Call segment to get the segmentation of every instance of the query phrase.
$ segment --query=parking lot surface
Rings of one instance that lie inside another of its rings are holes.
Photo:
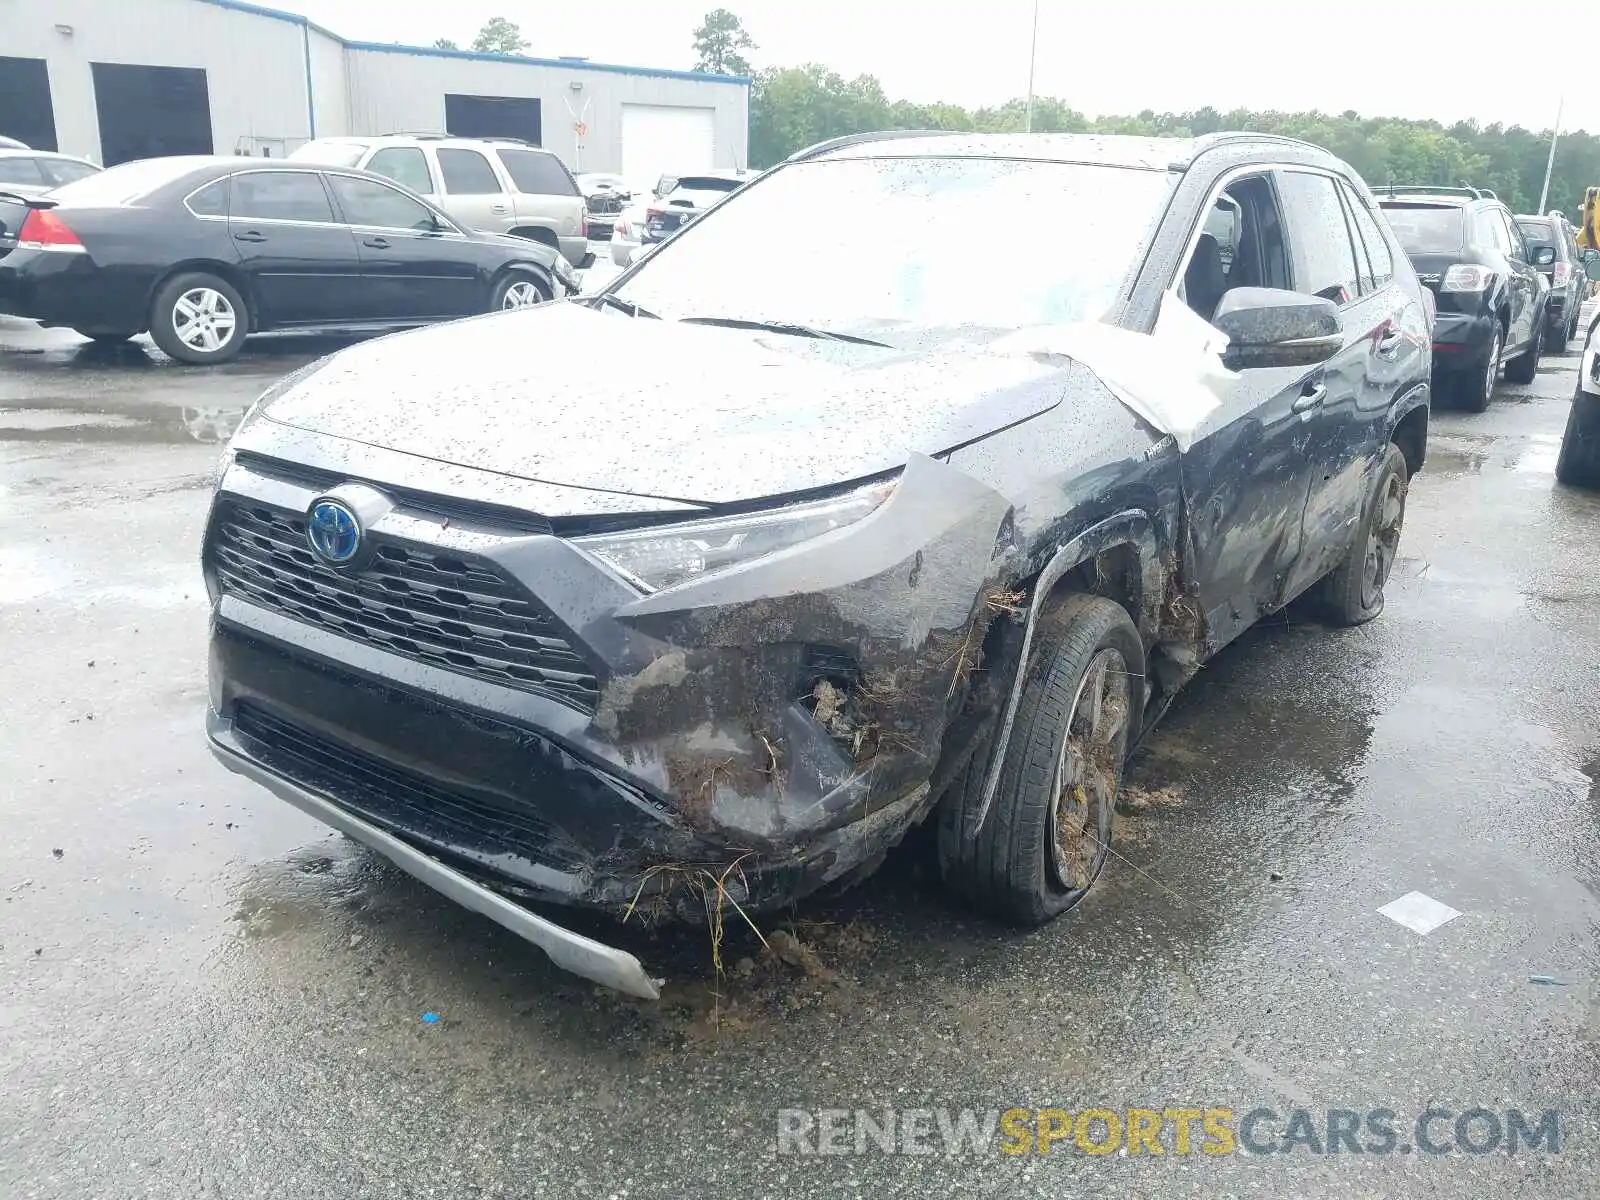
[[[605,929],[669,980],[660,1004],[628,1001],[552,969],[538,953],[215,765],[204,748],[206,602],[196,558],[218,444],[268,381],[338,343],[260,342],[218,371],[175,368],[144,342],[110,351],[0,317],[0,639],[5,697],[0,747],[0,1194],[10,1197],[345,1196],[1485,1196],[1593,1194],[1600,1129],[1600,902],[1600,497],[1556,487],[1551,476],[1577,358],[1548,357],[1534,385],[1504,386],[1487,414],[1436,413],[1427,468],[1415,482],[1387,611],[1369,627],[1331,632],[1295,610],[1256,629],[1203,670],[1135,761],[1133,810],[1119,819],[1117,855],[1088,901],[1048,928],[1021,935],[971,917],[939,894],[927,845],[913,839],[866,885],[772,922],[815,951],[779,962],[743,930],[728,930],[718,985],[704,930]],[[1223,1155],[1084,1154],[1066,1138],[1048,1153],[933,1155],[776,1153],[779,1110],[1166,1108],[1232,1109],[1394,1111],[1400,1136],[1392,1153],[1291,1149]],[[1428,1109],[1559,1114],[1559,1149],[1421,1152],[1411,1122]],[[1377,912],[1415,890],[1461,914],[1424,935]]]

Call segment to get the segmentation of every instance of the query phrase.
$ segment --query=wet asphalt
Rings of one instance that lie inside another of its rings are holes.
[[[1049,928],[1023,936],[970,917],[938,894],[926,844],[913,840],[867,885],[777,920],[818,952],[820,975],[766,958],[750,934],[730,927],[718,986],[703,930],[602,929],[670,979],[659,1005],[629,1001],[553,970],[539,954],[213,764],[203,746],[205,598],[195,558],[218,446],[256,392],[332,343],[261,343],[220,371],[176,368],[146,344],[110,353],[0,317],[0,1196],[150,1197],[1464,1196],[1596,1195],[1600,1069],[1600,496],[1558,488],[1551,474],[1577,359],[1549,356],[1533,386],[1504,385],[1488,414],[1436,413],[1427,469],[1416,481],[1386,613],[1366,628],[1334,632],[1293,611],[1244,637],[1203,671],[1135,762],[1144,807],[1118,818],[1118,854],[1088,901]],[[1291,1153],[1087,1156],[1062,1140],[1048,1156],[1007,1154],[778,1156],[774,1144],[778,1109],[871,1109],[1198,1108],[1395,1111],[1403,1147],[1424,1109],[1559,1111],[1560,1153]],[[1462,914],[1425,937],[1375,911],[1416,889]]]

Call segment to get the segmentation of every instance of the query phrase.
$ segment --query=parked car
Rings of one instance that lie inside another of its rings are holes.
[[[1517,215],[1515,223],[1540,271],[1550,283],[1546,304],[1546,327],[1544,349],[1565,352],[1567,343],[1578,334],[1581,304],[1588,294],[1589,281],[1584,272],[1581,253],[1576,244],[1574,229],[1559,212],[1545,216]]]
[[[58,186],[99,172],[102,168],[87,160],[45,151],[33,151],[26,148],[6,148],[0,143],[0,192],[9,193],[13,200],[0,195],[0,259],[15,248],[19,230],[28,210],[23,198],[42,194]]]
[[[1600,342],[1597,338],[1600,320],[1598,315],[1589,326],[1580,360],[1577,383],[1557,459],[1556,478],[1560,483],[1600,491]],[[1590,250],[1582,259],[1587,280],[1600,280],[1600,255]]]
[[[4,136],[0,136],[0,149],[17,149],[26,150],[31,148],[26,143],[16,139]]]
[[[757,175],[755,171],[727,169],[704,172],[676,177],[663,177],[656,200],[647,206],[640,241],[646,245],[661,242]]]
[[[587,234],[590,241],[606,241],[610,239],[615,222],[631,199],[631,190],[620,175],[605,173],[586,173],[576,176],[576,181],[585,201],[587,212]]]
[[[0,259],[0,311],[74,329],[95,340],[121,341],[147,330],[161,350],[185,363],[214,363],[233,358],[249,335],[266,332],[391,329],[499,309],[523,307],[577,291],[578,282],[558,252],[532,241],[468,230],[423,200],[381,177],[355,170],[230,157],[171,157],[122,164],[35,197],[0,196],[26,208],[16,247]]]
[[[474,229],[527,238],[559,249],[575,267],[591,265],[584,199],[572,175],[556,154],[514,138],[487,139],[417,134],[374,137],[333,137],[312,140],[288,155],[290,161],[361,168],[390,178],[435,203],[458,222]]]
[[[1509,210],[1491,194],[1471,187],[1385,187],[1377,199],[1423,283],[1436,294],[1433,342],[1436,394],[1451,395],[1467,410],[1480,413],[1489,406],[1502,364],[1509,382],[1532,382],[1544,342],[1546,302],[1550,288],[1539,268],[1554,259],[1552,250],[1543,264],[1533,261]]]
[[[899,134],[843,138],[798,154],[719,205],[590,298],[356,345],[282,380],[264,394],[229,444],[204,539],[203,568],[213,607],[208,743],[222,762],[544,948],[559,965],[643,997],[658,989],[636,958],[507,901],[505,891],[603,910],[703,918],[707,888],[753,914],[862,876],[917,822],[935,823],[946,885],[1004,919],[1037,926],[1078,902],[1105,862],[1125,754],[1203,663],[1260,618],[1309,593],[1335,625],[1377,616],[1402,529],[1408,480],[1423,466],[1429,407],[1429,329],[1419,282],[1355,171],[1323,150],[1282,138],[1233,133],[1190,141],[1117,137]],[[1018,259],[975,254],[971,233],[1013,212],[1050,213],[1058,234]],[[1229,269],[1212,228],[1238,232]],[[1205,224],[1219,206],[1241,220]]]

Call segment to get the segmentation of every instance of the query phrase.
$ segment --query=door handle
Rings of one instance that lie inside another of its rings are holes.
[[[1291,407],[1294,413],[1304,413],[1321,405],[1326,399],[1328,392],[1326,385],[1322,383],[1318,383],[1304,390],[1301,395],[1295,399]]]
[[[1376,351],[1379,356],[1386,358],[1392,358],[1397,352],[1404,338],[1402,333],[1398,330],[1391,328],[1380,336],[1376,344]]]
[[[498,215],[505,215],[509,210],[505,204],[491,204],[490,211]]]
[[[362,243],[364,246],[376,249],[386,249],[390,248],[391,244],[388,239],[379,236],[365,238]]]
[[[260,243],[267,240],[266,236],[257,231],[250,230],[236,233],[233,235],[236,241],[250,243]]]

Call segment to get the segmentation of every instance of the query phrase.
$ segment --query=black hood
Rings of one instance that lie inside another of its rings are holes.
[[[516,478],[594,490],[720,505],[826,487],[899,468],[912,450],[934,456],[1054,407],[1063,393],[1063,369],[1026,354],[993,353],[968,340],[917,353],[631,317],[561,303],[437,326],[345,349],[264,407],[260,415],[303,430]]]

